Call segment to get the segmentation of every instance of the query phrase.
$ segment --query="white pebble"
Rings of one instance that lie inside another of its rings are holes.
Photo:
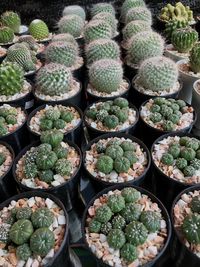
[[[26,263],[25,267],[31,267],[32,262],[33,264],[33,259],[31,258],[30,257]]]
[[[91,125],[92,128],[97,128],[97,124],[94,122],[92,122]]]
[[[15,206],[16,205],[16,201],[12,200],[11,203],[12,206]]]
[[[19,260],[16,267],[23,267],[25,265],[25,261],[20,260],[20,262]]]
[[[60,184],[60,182],[58,181],[55,181],[51,182],[51,185],[55,186],[59,186]]]
[[[7,251],[2,249],[0,249],[0,257],[6,255],[7,253]]]
[[[151,254],[156,255],[157,255],[158,251],[157,252],[157,247],[155,246],[149,246],[148,249]]]
[[[39,263],[38,260],[35,259],[32,264],[32,267],[39,267]]]
[[[109,176],[110,176],[110,179],[113,180],[117,179],[118,175],[117,173],[118,172],[112,171]]]
[[[32,197],[28,199],[27,203],[29,207],[33,207],[35,203],[35,201],[34,197]]]
[[[61,215],[59,215],[58,218],[58,224],[61,225],[65,225],[66,223],[65,216]]]
[[[51,199],[47,198],[45,201],[46,204],[49,209],[51,209],[54,203]]]
[[[161,220],[161,229],[166,228],[166,222],[163,220]]]
[[[58,222],[56,218],[54,216],[54,221],[52,225],[54,227],[52,228],[57,228],[58,226]]]
[[[190,199],[188,195],[187,194],[183,194],[181,197],[184,202],[189,203],[190,201]]]
[[[95,245],[91,245],[91,247],[90,247],[92,252],[95,253],[96,249],[96,246]]]
[[[54,255],[54,249],[51,249],[45,257],[46,258],[52,258]]]
[[[187,205],[187,203],[181,199],[176,203],[181,207],[185,207],[183,206]]]
[[[151,233],[150,235],[149,233],[147,240],[151,241],[152,240],[156,238],[157,237],[157,233]]]
[[[107,238],[106,237],[104,234],[100,234],[100,240],[102,243],[106,241]]]

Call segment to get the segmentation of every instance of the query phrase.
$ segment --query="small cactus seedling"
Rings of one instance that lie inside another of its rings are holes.
[[[63,10],[63,16],[71,15],[73,14],[77,15],[81,17],[84,22],[86,18],[86,16],[84,8],[80,7],[82,6],[76,5],[68,5],[70,6],[66,6]]]
[[[5,12],[1,15],[0,20],[2,24],[2,25],[6,26],[10,28],[15,32],[13,33],[19,33],[19,31],[21,24],[21,20],[18,14],[14,12],[10,11],[7,11]]]
[[[68,33],[75,37],[76,38],[80,37],[82,33],[84,26],[84,21],[80,16],[73,14],[72,15],[68,15],[61,18],[58,23],[59,32],[62,33]]]

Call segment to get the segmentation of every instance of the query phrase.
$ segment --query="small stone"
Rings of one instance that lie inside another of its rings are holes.
[[[33,262],[31,267],[39,267],[39,263],[38,260],[35,259]]]
[[[167,228],[166,227],[166,222],[163,220],[161,220],[161,229]]]
[[[152,240],[156,238],[157,237],[157,233],[151,233],[150,235],[149,233],[147,240],[151,241]]]
[[[155,246],[149,246],[148,249],[151,254],[156,255],[157,255],[158,251],[157,252],[157,247]]]
[[[27,202],[27,203],[29,207],[33,207],[35,203],[35,201],[34,197],[32,197],[28,199]]]
[[[104,234],[100,234],[100,239],[101,243],[105,242],[107,238],[106,237]]]
[[[25,267],[31,267],[32,263],[33,263],[33,259],[31,258],[30,257],[26,263]]]
[[[187,205],[187,203],[181,199],[176,203],[181,207],[185,207],[183,206]]]
[[[66,223],[65,216],[61,215],[59,215],[58,218],[58,224],[61,225],[65,225]]]
[[[46,204],[49,209],[51,209],[54,203],[51,199],[47,198],[45,201]]]
[[[54,216],[54,221],[52,225],[54,227],[52,228],[57,228],[58,226],[58,222],[56,218]]]
[[[117,173],[118,172],[112,171],[109,176],[110,176],[110,179],[113,180],[117,179],[118,175]]]
[[[58,181],[55,181],[51,182],[51,185],[55,186],[55,187],[60,185],[60,182]]]
[[[25,265],[25,261],[20,260],[20,262],[19,260],[16,267],[23,267]]]

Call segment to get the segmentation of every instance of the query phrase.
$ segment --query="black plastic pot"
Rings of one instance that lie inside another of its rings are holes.
[[[77,197],[78,191],[78,185],[80,177],[82,162],[82,156],[79,147],[70,141],[66,141],[69,145],[74,147],[78,152],[80,156],[80,164],[77,170],[73,176],[70,179],[64,183],[60,185],[55,187],[51,187],[47,189],[34,189],[22,184],[17,178],[16,175],[16,167],[17,163],[22,156],[32,147],[36,147],[40,144],[39,140],[38,142],[33,143],[23,149],[17,156],[14,161],[12,170],[12,174],[17,184],[17,186],[20,192],[33,191],[42,192],[46,192],[50,194],[54,195],[62,201],[67,211],[70,211],[76,204]]]
[[[151,163],[151,158],[150,153],[144,143],[135,137],[134,136],[122,133],[109,133],[100,136],[94,139],[85,146],[83,153],[83,159],[84,175],[90,179],[94,188],[95,188],[96,192],[98,192],[110,186],[117,185],[124,185],[122,186],[129,185],[134,185],[139,186],[144,183],[145,183],[145,179],[147,176]],[[127,182],[121,183],[107,182],[93,176],[87,169],[85,165],[85,163],[86,151],[90,149],[93,144],[98,142],[101,139],[107,139],[111,137],[117,137],[121,138],[123,137],[139,144],[147,154],[147,158],[148,162],[145,170],[142,175],[135,179]]]
[[[12,163],[8,170],[4,175],[0,177],[0,203],[11,197],[16,194],[17,194],[17,191],[16,184],[13,178],[12,173],[12,167],[13,163]],[[2,141],[0,141],[0,145],[1,144],[7,147],[7,149],[11,152],[12,156],[12,160],[14,161],[15,155],[13,150],[11,146],[6,143]]]
[[[78,145],[82,144],[81,143],[81,139],[80,136],[82,136],[82,116],[83,118],[82,112],[78,107],[72,104],[67,104],[69,105],[63,105],[66,106],[73,107],[76,109],[80,116],[81,120],[79,124],[71,130],[65,133],[64,136],[64,140],[69,140],[73,142]],[[40,138],[40,134],[33,132],[30,128],[30,121],[35,114],[39,111],[45,108],[46,106],[47,105],[43,105],[33,110],[30,114],[27,120],[27,128],[29,131],[31,141],[38,141]],[[54,103],[53,102],[52,106],[58,105]]]
[[[159,207],[162,211],[162,214],[167,224],[167,227],[168,235],[164,246],[158,255],[150,262],[149,262],[142,266],[143,267],[152,267],[156,265],[159,261],[161,256],[163,255],[167,248],[169,244],[171,237],[171,231],[172,233],[170,218],[164,206],[158,198],[157,198],[152,194],[146,190],[142,188],[135,186],[130,185],[133,187],[142,193],[148,195],[151,200],[157,203]],[[91,249],[88,244],[86,239],[85,234],[86,221],[88,210],[97,198],[98,198],[104,194],[109,192],[109,191],[118,189],[121,190],[125,187],[129,187],[131,186],[129,185],[116,185],[107,188],[98,193],[88,204],[85,210],[83,215],[82,226],[82,231],[84,242],[89,250],[92,252],[100,267],[101,266],[106,267],[111,267],[100,259],[98,259],[96,255],[91,251]]]
[[[94,104],[92,104],[88,106],[84,112],[83,117],[84,125],[86,126],[89,136],[91,140],[95,138],[104,134],[112,133],[114,132],[113,131],[107,132],[99,130],[94,128],[89,124],[88,123],[85,118],[87,110]],[[137,125],[139,118],[139,113],[137,109],[131,104],[129,104],[129,107],[134,109],[136,112],[136,121],[131,125],[127,128],[122,130],[116,131],[115,130],[114,133],[124,133],[133,135],[137,126]],[[95,103],[102,102],[106,102],[104,101],[99,101]]]
[[[171,133],[177,133],[175,134],[182,133],[190,133],[195,123],[197,118],[197,114],[194,109],[193,115],[194,113],[193,119],[194,119],[190,126],[180,130],[170,132],[168,131],[163,131],[159,129],[157,129],[153,127],[144,121],[140,114],[142,107],[150,100],[146,100],[141,106],[139,110],[140,123],[139,124],[139,130],[140,136],[143,141],[148,147],[149,148],[151,148],[152,145],[156,139],[163,135]],[[191,107],[191,105],[187,104],[187,106]]]
[[[75,78],[79,81],[81,81],[81,83],[83,83],[85,78],[85,74],[86,68],[85,70],[85,66],[84,63],[81,67],[72,71]]]
[[[200,265],[200,258],[196,255],[190,250],[189,251],[188,247],[184,244],[179,232],[178,232],[174,226],[174,221],[173,210],[175,205],[183,194],[191,192],[196,190],[200,190],[200,184],[193,186],[186,189],[179,194],[175,199],[172,206],[171,213],[171,217],[173,229],[173,238],[171,244],[171,254],[172,258],[176,261],[176,267],[184,267],[188,266],[193,267],[199,267]]]
[[[4,202],[0,204],[0,210],[9,205],[11,201],[18,201],[19,199],[26,198],[36,197],[47,198],[51,199],[54,202],[60,207],[61,207],[64,212],[64,215],[66,219],[65,233],[64,238],[59,250],[57,251],[52,259],[49,263],[44,265],[44,267],[50,267],[65,266],[69,266],[70,261],[69,252],[69,241],[68,230],[69,228],[68,215],[61,201],[51,194],[38,191],[29,191],[31,192],[27,192],[16,195],[8,199]]]
[[[170,212],[170,208],[171,209],[173,201],[178,194],[183,190],[191,186],[191,184],[188,184],[180,182],[174,179],[169,177],[165,174],[158,168],[154,162],[153,158],[152,160],[152,170],[154,184],[154,188],[155,192],[154,193],[163,203]],[[170,136],[185,136],[194,137],[198,139],[200,139],[199,137],[192,135],[188,133],[169,133],[158,138],[153,144],[151,150],[151,154],[152,156],[153,149],[155,144],[156,144],[160,141]]]

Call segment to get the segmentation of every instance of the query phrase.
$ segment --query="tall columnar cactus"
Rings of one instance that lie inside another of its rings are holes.
[[[98,14],[99,13],[104,12],[112,14],[114,17],[115,15],[115,10],[113,6],[111,4],[107,3],[100,3],[93,5],[93,6],[90,11],[91,15],[91,17],[92,17]]]
[[[65,65],[67,67],[71,67],[75,64],[78,57],[79,52],[77,46],[75,46],[71,43],[69,42],[59,41],[61,42],[56,42],[50,43],[47,47],[45,51],[45,56],[47,63],[50,63],[51,62]]]
[[[115,41],[107,39],[99,39],[89,43],[90,44],[86,46],[86,51],[87,65],[91,65],[92,63],[101,59],[110,59],[119,60],[120,56],[120,49],[118,45]]]
[[[145,31],[151,30],[151,25],[147,22],[143,20],[135,20],[130,22],[124,27],[122,31],[123,35],[123,40],[126,41],[132,37],[134,35],[140,32]]]
[[[125,20],[126,15],[130,9],[138,7],[145,7],[145,2],[142,0],[125,0],[121,8],[121,17],[120,19],[123,23]]]
[[[71,15],[73,14],[77,15],[81,17],[84,22],[86,18],[86,14],[84,8],[80,7],[82,6],[76,5],[68,5],[70,6],[66,6],[63,10],[63,16]]]
[[[108,23],[102,20],[91,20],[85,27],[84,32],[84,36],[86,43],[90,43],[92,41],[103,38],[105,39],[109,39],[112,38],[112,29]]]
[[[200,42],[199,42],[195,44],[190,52],[189,60],[190,62],[190,66],[193,72],[198,73],[200,72]]]
[[[91,84],[97,91],[102,92],[110,93],[118,90],[123,79],[123,69],[120,63],[114,60],[108,59],[103,59],[93,63],[89,71],[89,80]]]
[[[84,20],[79,16],[74,14],[72,15],[68,15],[61,18],[58,23],[59,32],[62,33],[68,33],[75,37],[76,38],[80,37],[82,33],[84,26]]]
[[[29,33],[37,40],[41,40],[45,39],[49,37],[49,31],[48,27],[44,21],[37,19],[36,19],[32,21],[29,26]]]
[[[29,46],[31,50],[37,51],[39,47],[39,46],[33,37],[34,36],[28,35],[23,35],[19,37],[18,42],[20,43],[24,42],[22,43],[27,43]]]
[[[139,7],[137,8],[133,8],[129,10],[125,18],[125,22],[126,24],[132,21],[137,20],[143,20],[150,24],[151,26],[152,22],[152,15],[150,10],[145,7]]]
[[[4,12],[1,16],[0,20],[3,25],[8,27],[12,29],[14,32],[15,33],[19,33],[19,31],[21,24],[21,20],[18,14],[14,12],[10,11],[5,11],[7,12]]]
[[[150,57],[156,56],[160,56],[163,54],[164,48],[164,41],[162,37],[158,33],[151,31],[145,31],[137,34],[130,39],[130,42],[128,48],[128,52],[127,61],[128,61],[132,64],[138,65],[139,64],[144,60]]]
[[[143,87],[156,92],[167,90],[173,88],[178,78],[178,70],[176,65],[171,59],[161,56],[157,56],[159,57],[154,57],[147,59],[141,64],[138,75],[140,83]]]
[[[20,66],[18,64],[9,62],[7,62],[0,65],[0,95],[4,95],[9,96],[14,95],[22,90],[22,89],[24,85],[24,73]]]
[[[72,75],[70,70],[64,66],[60,64],[50,63],[41,68],[38,72],[36,78],[36,83],[37,91],[45,95],[55,96],[60,95],[66,93],[70,90],[72,82]]]
[[[3,26],[1,27],[0,28],[0,43],[3,43],[4,44],[12,42],[14,39],[14,33],[12,29],[8,27],[4,26]]]
[[[52,42],[60,42],[60,41],[72,43],[75,47],[76,45],[78,49],[78,44],[75,39],[74,36],[68,33],[62,33],[60,34],[54,35],[52,39]]]
[[[117,31],[117,21],[113,15],[109,13],[105,12],[100,12],[102,13],[99,13],[93,17],[93,20],[103,20],[109,24],[111,26],[112,30],[112,36],[114,37],[116,35]]]

